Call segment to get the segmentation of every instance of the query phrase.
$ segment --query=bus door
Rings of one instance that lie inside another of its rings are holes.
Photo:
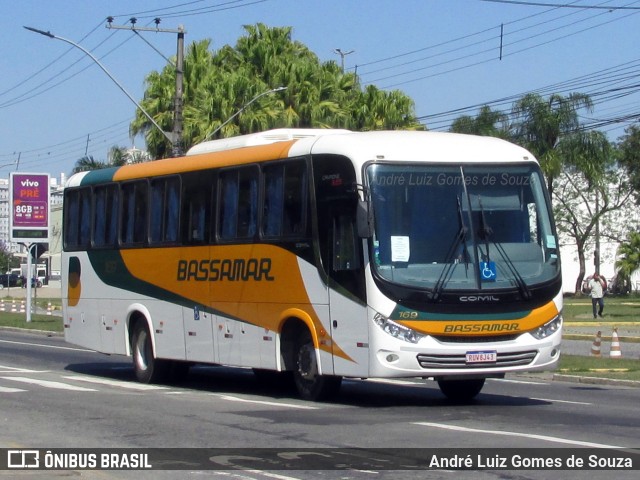
[[[329,276],[329,307],[334,369],[334,375],[348,376],[352,375],[359,376],[368,374],[368,360],[369,356],[367,318],[362,241],[358,236],[355,218],[355,205],[352,201],[332,203],[328,216],[325,245],[328,250],[325,259],[327,272]]]

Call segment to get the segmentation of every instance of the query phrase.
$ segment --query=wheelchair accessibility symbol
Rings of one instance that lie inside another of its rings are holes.
[[[480,262],[480,267],[481,279],[484,281],[489,281],[491,282],[496,281],[497,272],[495,262],[491,261],[487,262]]]

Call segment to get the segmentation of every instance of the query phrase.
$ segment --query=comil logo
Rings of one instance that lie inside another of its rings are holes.
[[[7,450],[7,465],[8,469],[36,469],[40,467],[40,455],[38,450]]]

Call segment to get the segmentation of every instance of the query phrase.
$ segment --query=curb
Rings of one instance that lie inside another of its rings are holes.
[[[601,385],[624,386],[636,388],[640,388],[640,381],[629,380],[613,379],[598,377],[594,377],[560,374],[553,374],[553,380],[562,381],[573,383],[596,385]]]

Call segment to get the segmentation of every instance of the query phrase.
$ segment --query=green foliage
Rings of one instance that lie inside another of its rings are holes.
[[[450,130],[453,132],[485,136],[491,136],[505,139],[509,139],[511,135],[509,130],[508,117],[505,113],[498,111],[493,111],[490,107],[485,105],[481,108],[477,117],[465,116],[460,117],[454,121]]]
[[[628,281],[635,270],[640,269],[640,231],[634,231],[629,234],[628,240],[620,245],[618,252],[619,258],[616,262],[616,267],[623,279]]]
[[[413,101],[403,93],[396,91],[387,92],[370,85],[362,89],[355,74],[344,73],[335,61],[323,62],[303,44],[293,40],[291,27],[270,27],[260,24],[244,26],[245,34],[239,38],[234,47],[225,46],[215,52],[210,50],[211,40],[196,41],[188,47],[184,60],[183,113],[183,149],[210,138],[221,138],[275,128],[289,127],[310,128],[345,128],[355,130],[400,129],[424,129],[415,117]],[[141,105],[165,131],[171,131],[173,122],[173,97],[175,89],[175,68],[167,65],[162,72],[151,72],[146,78],[146,90]],[[163,136],[139,110],[130,127],[131,134],[144,133],[149,151],[155,159],[170,156],[171,147]],[[285,91],[260,97],[254,104],[245,109],[248,102],[265,92],[278,87],[286,87]],[[239,111],[243,111],[229,122],[224,123]]]
[[[640,124],[629,126],[625,131],[625,135],[621,137],[620,142],[618,145],[620,155],[618,160],[621,166],[627,171],[636,194],[636,202],[640,204]]]

